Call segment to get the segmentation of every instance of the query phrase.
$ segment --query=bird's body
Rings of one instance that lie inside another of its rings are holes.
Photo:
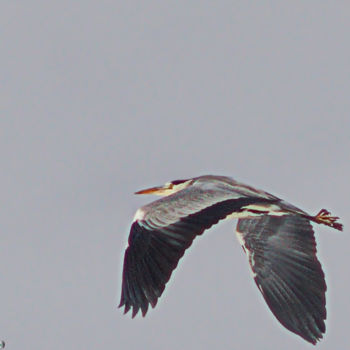
[[[194,238],[224,218],[238,218],[236,234],[247,256],[256,283],[269,307],[279,321],[288,329],[314,344],[320,339],[325,331],[324,319],[326,319],[325,296],[326,286],[322,269],[316,255],[316,245],[310,221],[323,224],[341,230],[343,226],[337,222],[338,217],[332,217],[328,211],[322,209],[317,215],[313,216],[271,194],[240,183],[229,177],[208,175],[185,180],[172,181],[163,186],[137,192],[137,194],[157,194],[164,197],[140,208],[136,213],[132,224],[124,261],[122,291],[120,306],[125,306],[125,313],[131,308],[133,318],[141,308],[144,317],[150,304],[154,308],[173,271],[186,250],[192,243]]]

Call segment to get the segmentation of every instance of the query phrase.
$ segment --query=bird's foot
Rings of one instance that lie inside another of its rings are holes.
[[[319,213],[316,215],[314,217],[315,222],[326,225],[341,231],[343,230],[343,226],[341,223],[337,222],[339,218],[340,217],[332,216],[331,217],[331,213],[325,209],[321,209]]]

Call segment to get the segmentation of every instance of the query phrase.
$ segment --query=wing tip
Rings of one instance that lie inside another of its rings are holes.
[[[323,333],[315,334],[308,334],[296,333],[300,336],[305,340],[315,346],[316,346],[318,342],[320,342],[323,338]]]
[[[132,313],[131,315],[133,319],[137,315],[140,310],[143,317],[145,317],[148,311],[150,304],[153,308],[156,306],[158,299],[147,300],[146,302],[142,303],[142,305],[134,304],[133,304],[129,301],[125,300],[125,298],[123,294],[122,296],[119,305],[116,307],[121,308],[124,306],[123,315],[127,314],[132,308]]]
[[[122,308],[124,306],[123,314],[125,315],[126,314],[132,309],[131,318],[133,319],[136,317],[140,310],[141,309],[142,318],[143,317],[145,317],[147,313],[148,309],[148,303],[146,306],[142,307],[138,306],[138,305],[120,304],[119,303],[118,308]]]

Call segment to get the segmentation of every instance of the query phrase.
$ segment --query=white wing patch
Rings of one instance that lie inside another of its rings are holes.
[[[258,215],[264,215],[281,216],[286,215],[289,213],[285,211],[278,205],[274,204],[251,204],[241,208],[244,209],[249,213],[255,213]]]
[[[241,246],[242,246],[244,250],[245,252],[245,241],[242,233],[240,233],[237,229],[236,231],[236,236]]]
[[[244,206],[240,212],[236,212],[231,214],[226,217],[226,219],[244,218],[255,217],[264,215],[279,216],[288,215],[289,213],[285,211],[279,206],[275,204],[249,204],[251,205]]]
[[[143,209],[141,208],[139,208],[136,212],[133,219],[133,222],[138,221],[140,221],[144,219],[145,215],[145,213]]]
[[[237,230],[236,231],[236,235],[238,240],[247,256],[250,266],[250,271],[253,278],[255,278],[257,274],[255,273],[254,269],[255,263],[254,256],[254,252],[253,252],[246,247],[245,240],[243,234]]]

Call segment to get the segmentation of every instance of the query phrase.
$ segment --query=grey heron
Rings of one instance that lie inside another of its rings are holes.
[[[163,197],[138,209],[132,223],[124,258],[121,299],[119,307],[124,306],[124,314],[132,308],[132,318],[141,310],[144,317],[150,305],[154,308],[179,261],[196,236],[201,235],[204,231],[225,218],[238,218],[236,234],[246,254],[256,284],[273,314],[283,326],[313,344],[320,340],[325,332],[326,304],[325,293],[327,288],[322,267],[316,255],[316,245],[313,229],[310,222],[326,225],[342,231],[342,224],[326,210],[322,209],[317,215],[312,215],[271,194],[236,181],[230,177],[207,175],[184,180],[171,181],[162,186],[141,190],[135,194],[155,194]]]

